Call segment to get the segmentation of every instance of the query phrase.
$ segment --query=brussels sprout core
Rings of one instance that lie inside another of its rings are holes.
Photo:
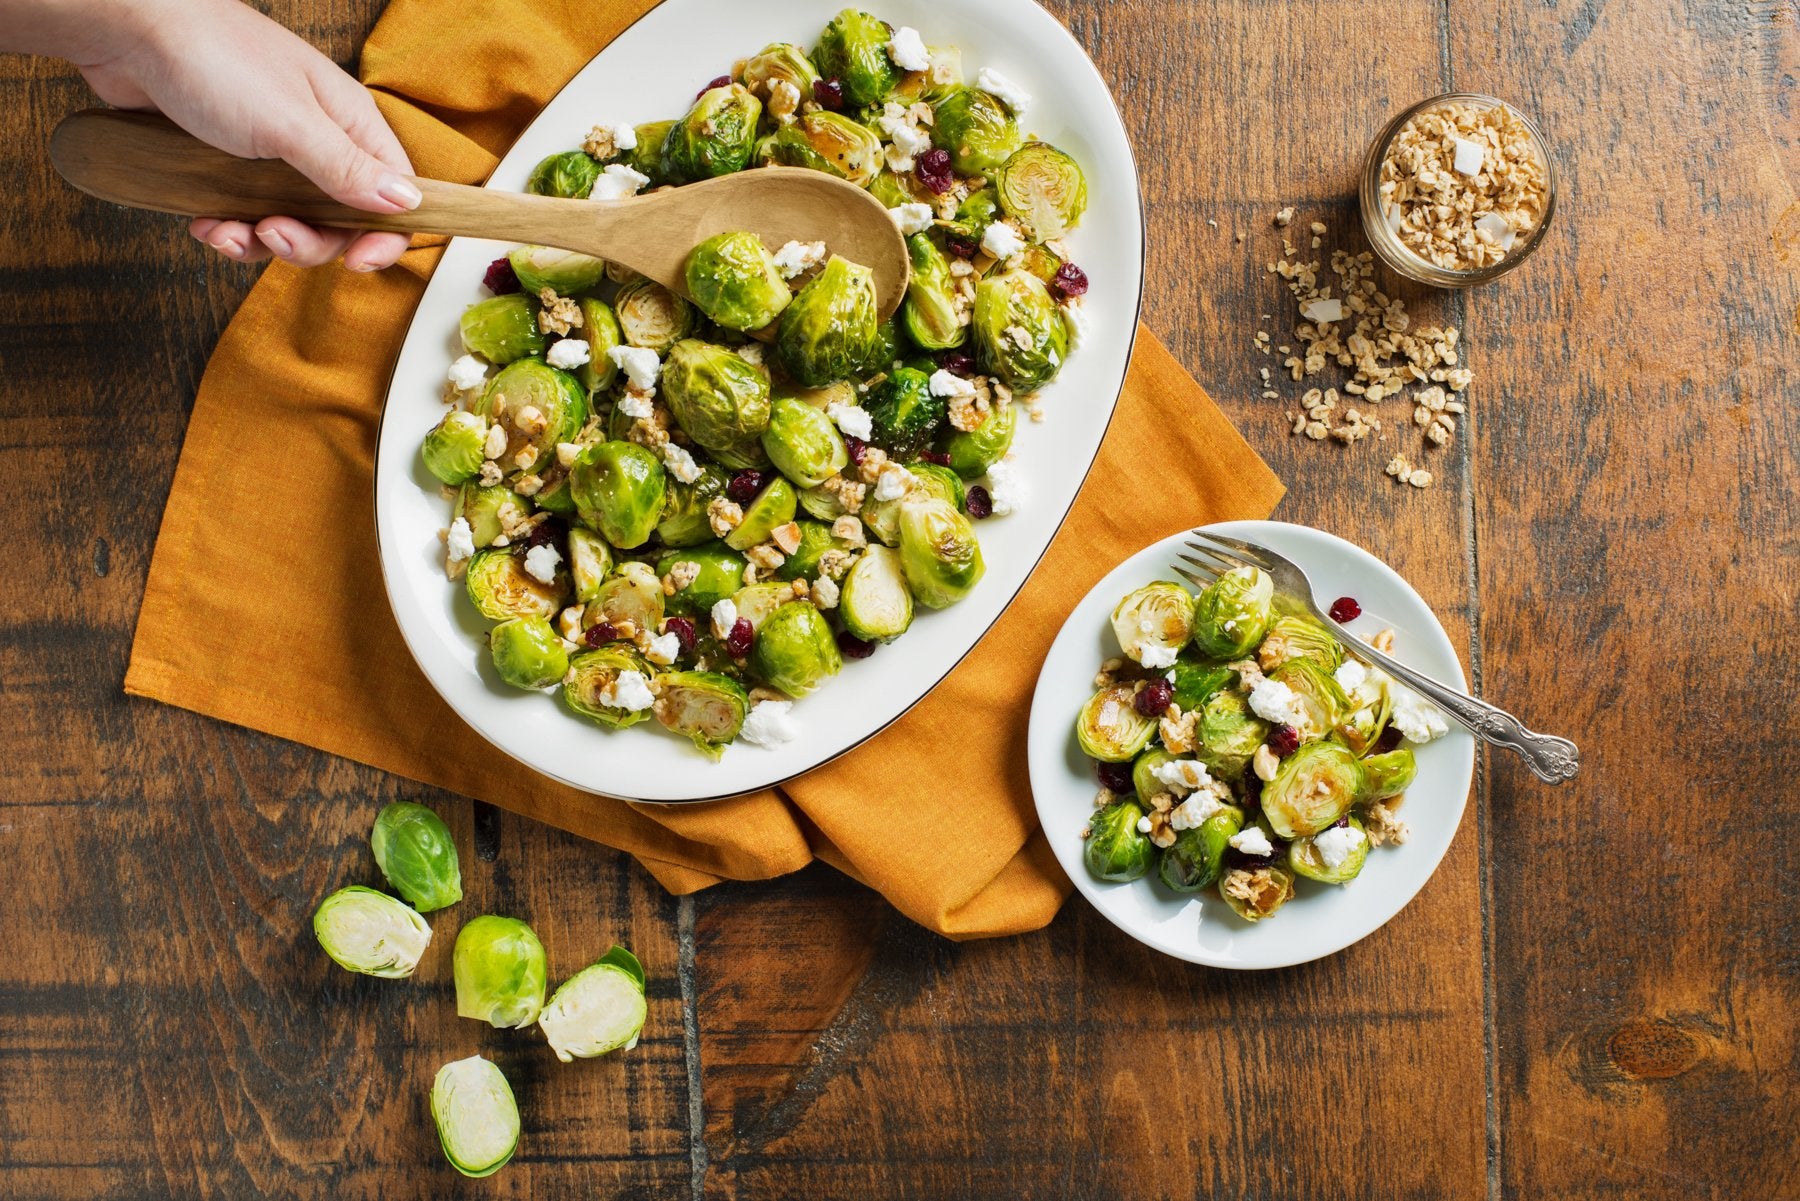
[[[314,932],[322,948],[338,964],[350,971],[385,978],[401,978],[411,976],[430,941],[431,931],[423,917],[399,900],[363,886],[349,886],[331,894],[320,904],[313,921]]]

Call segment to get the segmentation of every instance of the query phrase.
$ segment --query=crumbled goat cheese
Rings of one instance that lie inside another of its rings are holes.
[[[911,27],[902,27],[895,31],[886,49],[890,59],[904,71],[912,72],[929,70],[931,62],[928,51],[919,32]]]
[[[616,346],[609,349],[607,353],[612,362],[625,372],[631,383],[641,391],[650,391],[656,386],[662,363],[654,351],[644,347]]]
[[[1363,832],[1351,826],[1333,827],[1315,836],[1313,846],[1328,869],[1335,869],[1341,866],[1365,839]]]
[[[739,618],[739,614],[734,600],[729,597],[721,599],[714,604],[710,612],[710,619],[712,631],[715,637],[722,641],[727,637]]]
[[[1010,224],[1004,221],[995,221],[987,227],[981,240],[981,248],[995,259],[1004,262],[1019,254],[1025,247],[1026,243],[1017,230]]]
[[[678,482],[685,484],[691,484],[701,477],[702,470],[688,450],[671,442],[662,444],[661,453],[665,465]]]
[[[934,216],[932,206],[922,203],[906,203],[889,210],[890,217],[903,236],[909,236],[923,231],[931,226]]]
[[[824,241],[804,242],[794,240],[786,243],[773,255],[773,262],[784,278],[792,279],[812,269],[825,261],[828,252]]]
[[[1445,716],[1439,708],[1415,692],[1397,685],[1392,686],[1392,723],[1409,742],[1428,743],[1447,733],[1449,728]]]
[[[856,405],[847,405],[840,402],[833,402],[828,405],[827,413],[842,432],[865,441],[870,440],[872,433],[872,415],[865,409]]]
[[[1479,142],[1453,136],[1452,140],[1454,144],[1453,169],[1458,173],[1470,177],[1479,175],[1485,163],[1485,147]]]
[[[1229,838],[1229,845],[1247,855],[1264,856],[1272,854],[1274,847],[1260,827],[1252,825]]]
[[[970,380],[943,369],[939,369],[932,374],[929,380],[929,388],[933,396],[949,398],[964,397],[973,397],[976,393],[975,387]]]
[[[554,581],[556,570],[562,559],[561,553],[553,546],[544,544],[530,548],[525,555],[524,568],[531,577],[544,584],[549,584]]]
[[[772,749],[793,741],[800,733],[799,724],[791,718],[792,702],[765,700],[754,705],[739,731],[739,740]]]
[[[810,594],[819,609],[826,610],[836,608],[841,598],[840,585],[828,576],[821,574],[811,586]]]
[[[680,639],[674,632],[668,632],[649,638],[645,651],[645,656],[650,662],[665,666],[673,664],[680,655]]]
[[[655,403],[649,395],[628,391],[622,394],[616,403],[620,413],[635,420],[648,420],[655,414]]]
[[[1276,680],[1265,678],[1255,685],[1249,696],[1250,707],[1260,717],[1270,722],[1300,727],[1307,723],[1308,712],[1297,694],[1287,685]]]
[[[630,124],[620,123],[618,124],[608,124],[601,126],[610,137],[616,150],[621,152],[636,149],[638,145],[638,141],[634,126]]]
[[[469,559],[475,551],[470,524],[464,517],[457,517],[448,529],[446,542],[448,562],[454,563]]]
[[[1032,103],[1032,95],[1022,87],[998,71],[984,66],[978,73],[976,87],[993,95],[1007,105],[1016,116],[1022,116],[1028,111]]]
[[[1197,793],[1173,809],[1170,815],[1170,824],[1173,829],[1180,831],[1197,828],[1225,808],[1211,791]]]
[[[655,698],[644,675],[634,669],[621,672],[611,683],[602,687],[599,693],[599,700],[603,706],[633,712],[643,711],[653,707]]]
[[[596,179],[588,198],[597,201],[607,201],[620,200],[632,197],[651,182],[649,177],[624,164],[610,164]]]
[[[450,366],[447,376],[450,383],[458,390],[465,391],[479,387],[486,379],[486,365],[472,355],[465,354],[454,361]]]
[[[1200,789],[1212,780],[1206,766],[1195,759],[1175,759],[1156,765],[1152,770],[1153,777],[1171,791],[1178,791],[1182,795]]]
[[[1379,700],[1384,676],[1380,673],[1371,671],[1358,661],[1347,660],[1334,672],[1334,678],[1355,708],[1362,708]]]
[[[991,465],[987,473],[988,485],[993,515],[1004,516],[1019,511],[1029,498],[1029,486],[1011,455]],[[1142,661],[1146,667],[1158,667],[1171,666],[1174,660],[1172,654],[1168,663],[1153,663],[1146,659]]]
[[[1154,670],[1171,667],[1176,661],[1178,652],[1175,648],[1156,644],[1148,644],[1140,648],[1138,660],[1143,667]]]
[[[886,155],[888,166],[896,172],[902,174],[913,171],[916,167],[915,156],[932,147],[930,133],[919,127],[911,110],[898,103],[889,103],[876,123],[892,144]]]
[[[591,348],[586,340],[579,338],[565,338],[554,343],[547,351],[545,361],[549,366],[564,369],[572,369],[589,363],[591,356]]]
[[[735,353],[747,362],[760,366],[764,364],[764,345],[756,341],[750,341],[736,348]]]
[[[1067,344],[1071,352],[1078,350],[1091,331],[1091,322],[1083,304],[1078,301],[1073,300],[1061,306],[1067,333]]]
[[[903,467],[889,463],[882,471],[873,490],[873,496],[876,501],[885,501],[898,499],[906,495],[917,479]]]
[[[1137,821],[1136,826],[1138,832],[1147,834],[1151,832],[1153,828],[1153,824],[1149,816],[1145,815],[1140,817]]]

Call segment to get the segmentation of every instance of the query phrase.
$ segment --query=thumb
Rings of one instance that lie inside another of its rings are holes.
[[[391,212],[416,208],[423,196],[412,182],[363,149],[339,126],[330,120],[322,110],[315,108],[304,118],[296,122],[274,140],[271,149],[338,202],[373,212]]]

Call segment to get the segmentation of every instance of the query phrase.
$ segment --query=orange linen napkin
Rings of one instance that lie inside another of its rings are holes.
[[[1070,889],[1035,821],[1024,757],[1026,723],[1035,675],[1064,616],[1111,565],[1153,539],[1202,522],[1267,516],[1284,489],[1194,382],[1149,333],[1141,334],[1124,394],[1094,470],[1064,527],[1025,589],[974,652],[918,707],[858,751],[776,790],[698,807],[641,806],[582,794],[533,773],[495,750],[455,717],[414,665],[394,624],[380,578],[371,512],[373,452],[386,378],[440,246],[421,240],[396,269],[372,276],[271,266],[222,336],[200,387],[152,564],[125,689],[491,802],[632,853],[670,890],[687,893],[724,879],[769,879],[821,858],[879,890],[912,919],[954,938],[1018,933],[1047,924]],[[424,176],[477,183],[555,91],[649,5],[639,0],[531,0],[505,9],[450,0],[394,0],[363,51],[363,75]]]

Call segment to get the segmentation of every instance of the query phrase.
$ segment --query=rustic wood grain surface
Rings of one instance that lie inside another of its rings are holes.
[[[1332,960],[1254,976],[1191,969],[1124,941],[1077,900],[1042,935],[958,946],[925,933],[829,870],[672,900],[622,855],[325,756],[120,694],[130,634],[188,406],[208,351],[256,273],[204,255],[172,222],[88,203],[52,178],[42,147],[56,119],[90,100],[64,67],[0,56],[0,369],[0,462],[14,514],[0,594],[0,1196],[11,1198],[590,1196],[669,1198],[1800,1198],[1800,958],[1800,709],[1796,709],[1800,288],[1800,35],[1795,4],[1372,0],[1051,0],[1114,86],[1138,149],[1152,230],[1145,316],[1291,485],[1281,513],[1375,547],[1432,602],[1488,696],[1583,743],[1585,775],[1562,791],[1537,786],[1513,759],[1487,757],[1461,835],[1425,892],[1387,928]],[[1476,380],[1465,430],[1428,459],[1439,485],[1418,493],[1381,475],[1390,443],[1345,450],[1294,439],[1256,382],[1251,335],[1282,307],[1270,214],[1289,203],[1355,250],[1354,170],[1367,138],[1399,106],[1454,85],[1510,96],[1542,119],[1565,177],[1557,225],[1532,262],[1506,281],[1463,296],[1402,289],[1419,319],[1458,323]],[[574,955],[626,940],[652,968],[651,1021],[638,1051],[569,1071],[454,1016],[444,939],[405,993],[334,970],[312,947],[307,921],[318,896],[372,870],[364,838],[376,806],[399,796],[436,805],[467,848],[465,905],[519,914]],[[467,1187],[440,1160],[423,1097],[436,1065],[478,1049],[501,1059],[521,1095],[523,1153],[493,1180]],[[349,64],[379,0],[281,0],[267,9]]]

